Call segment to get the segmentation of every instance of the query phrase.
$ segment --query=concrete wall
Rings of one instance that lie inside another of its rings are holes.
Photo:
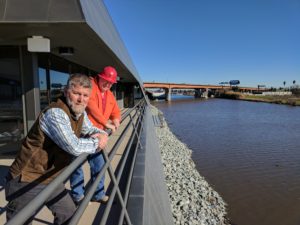
[[[135,165],[133,177],[130,194],[128,201],[128,207],[129,215],[132,219],[132,223],[136,225],[163,225],[174,224],[172,216],[170,203],[166,186],[160,152],[150,109],[147,106],[144,121],[144,128],[143,128],[141,140],[143,147],[137,154],[136,165]]]

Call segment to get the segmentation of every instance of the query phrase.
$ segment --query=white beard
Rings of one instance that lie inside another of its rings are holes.
[[[85,106],[81,105],[77,105],[70,101],[70,100],[67,96],[66,100],[68,105],[75,114],[76,116],[80,116],[85,110]]]

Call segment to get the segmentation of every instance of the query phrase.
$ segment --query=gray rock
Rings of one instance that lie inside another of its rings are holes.
[[[165,127],[156,127],[156,132],[158,137],[164,169],[166,183],[170,199],[174,222],[176,224],[186,224],[191,225],[196,224],[205,225],[223,225],[228,224],[226,221],[226,204],[218,193],[213,190],[213,189],[199,173],[196,169],[195,164],[191,158],[192,152],[184,143],[180,142],[170,130],[164,118],[162,117]],[[152,113],[156,115],[157,113],[163,114],[156,108],[152,106]]]

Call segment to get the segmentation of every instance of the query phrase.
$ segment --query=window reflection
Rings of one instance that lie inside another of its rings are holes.
[[[46,69],[42,68],[39,68],[38,73],[39,71],[39,78],[40,96],[40,107],[42,111],[49,103],[49,97],[48,93],[49,93],[47,88],[47,84]]]
[[[22,110],[23,108],[22,104],[21,81],[19,68],[18,49],[10,47],[0,47],[0,111],[0,154],[1,156],[15,152],[20,144],[20,140],[24,137],[23,116]]]
[[[54,101],[56,101],[59,97],[63,96],[63,92],[65,87],[67,83],[68,77],[69,79],[69,74],[53,70],[50,70],[50,90],[51,102]]]

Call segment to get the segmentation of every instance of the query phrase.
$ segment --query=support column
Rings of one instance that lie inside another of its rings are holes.
[[[23,92],[23,98],[26,117],[24,117],[24,121],[26,126],[25,133],[28,132],[38,116],[40,111],[40,94],[39,87],[38,64],[38,60],[37,53],[29,53],[25,47],[20,47],[20,69],[22,78]]]
[[[202,97],[207,98],[208,98],[208,88],[206,88],[202,95]]]
[[[201,98],[202,93],[201,90],[202,89],[195,89],[195,92],[194,97],[197,98]]]
[[[165,91],[165,100],[167,101],[171,101],[171,92],[172,92],[171,88],[166,88]]]

